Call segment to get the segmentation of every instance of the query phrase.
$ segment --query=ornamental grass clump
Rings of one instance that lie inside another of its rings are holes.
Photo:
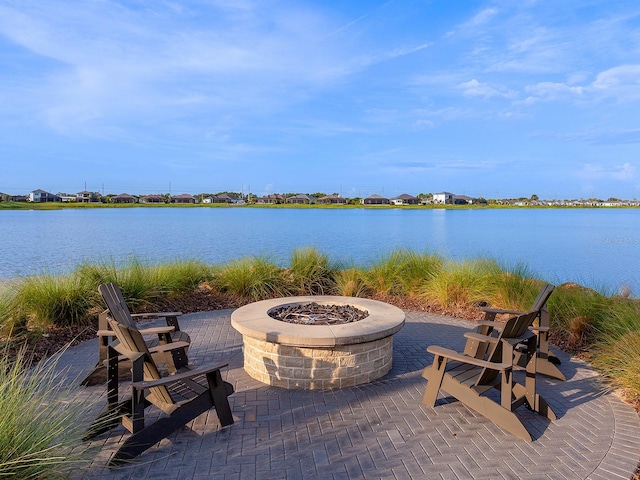
[[[378,294],[385,295],[415,295],[419,293],[424,283],[431,277],[437,274],[442,268],[444,261],[439,255],[426,253],[422,254],[403,249],[399,249],[380,257],[366,272],[366,278],[370,289]]]
[[[450,261],[445,264],[442,269],[431,275],[422,288],[422,296],[425,300],[433,302],[443,307],[463,307],[485,303],[489,303],[495,296],[498,280],[504,272],[495,260],[482,258],[475,260],[469,260],[458,262]]]
[[[518,311],[528,311],[535,300],[543,283],[542,281],[536,279],[534,275],[524,265],[516,265],[513,267],[502,267],[503,271],[498,273],[495,277],[493,281],[492,295],[490,299],[490,305],[503,309]]]
[[[334,273],[334,269],[331,265],[327,255],[319,253],[314,247],[295,249],[292,254],[289,272],[291,285],[297,294],[304,295],[323,295],[333,291],[335,284],[333,277]]]
[[[27,322],[29,328],[45,330],[52,325],[58,326],[81,325],[88,322],[88,311],[97,303],[97,294],[89,283],[83,277],[76,275],[53,276],[48,274],[26,277],[17,283],[16,290],[13,300],[16,314]]]
[[[258,257],[245,258],[227,263],[219,273],[219,283],[224,290],[244,301],[254,301],[285,296],[291,294],[291,286],[288,280],[284,278],[283,272],[266,258],[258,256]]]
[[[554,335],[566,340],[570,348],[583,349],[587,348],[597,340],[597,332],[601,326],[606,324],[611,318],[613,303],[612,299],[593,290],[576,284],[564,284],[557,287],[547,303],[550,314],[551,329]]]
[[[18,319],[15,298],[15,290],[8,285],[4,285],[0,287],[0,338],[10,336],[13,331],[18,327]]]
[[[366,297],[370,295],[371,291],[365,275],[361,270],[354,268],[344,268],[335,272],[334,281],[335,279],[334,293],[341,296],[362,297]]]
[[[108,261],[96,264],[86,264],[79,267],[75,272],[79,277],[86,279],[96,293],[98,285],[102,283],[116,283],[120,288],[131,309],[151,307],[157,299],[162,296],[162,290],[150,274],[152,268],[141,261],[134,258],[121,265],[117,265],[115,261]]]
[[[397,273],[396,287],[400,294],[412,296],[419,295],[421,290],[427,279],[436,275],[442,270],[444,263],[443,258],[436,254],[424,253],[422,254],[410,251],[401,250],[398,257],[399,263],[399,267]]]
[[[73,401],[73,393],[70,386],[64,382],[56,368],[57,355],[47,361],[39,363],[30,370],[30,362],[22,350],[11,361],[6,349],[0,358],[0,478],[31,479],[40,479],[44,480],[68,478],[73,470],[89,464],[89,451],[78,446],[82,437],[86,412],[91,407],[85,403],[81,405]]]
[[[592,351],[591,361],[595,367],[604,373],[612,385],[622,389],[631,397],[640,401],[640,302],[636,300],[619,299],[611,309],[610,317],[597,328],[595,334],[599,338]]]

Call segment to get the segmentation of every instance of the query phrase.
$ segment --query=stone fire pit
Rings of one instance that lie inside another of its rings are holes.
[[[393,335],[404,326],[405,315],[401,309],[379,301],[351,297],[333,296],[299,296],[265,300],[244,306],[234,311],[231,316],[231,325],[243,335],[244,369],[252,377],[266,384],[292,389],[326,389],[347,387],[369,382],[386,374],[391,369],[393,352]],[[284,306],[306,305],[314,302],[321,305],[347,305],[369,313],[364,319],[348,323],[324,325],[320,324],[292,324],[272,318],[268,313]]]

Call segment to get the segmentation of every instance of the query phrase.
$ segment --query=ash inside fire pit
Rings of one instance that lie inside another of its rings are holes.
[[[274,319],[290,323],[309,325],[330,325],[352,323],[366,318],[369,314],[367,311],[359,309],[350,305],[338,305],[332,304],[322,305],[315,302],[305,304],[295,304],[285,305],[269,310],[268,315]]]

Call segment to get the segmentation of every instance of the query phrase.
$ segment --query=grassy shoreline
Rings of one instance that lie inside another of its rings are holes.
[[[479,305],[486,305],[515,310],[527,310],[544,280],[533,276],[524,266],[506,267],[491,259],[453,261],[434,254],[423,254],[405,250],[396,250],[367,267],[333,264],[328,257],[311,247],[293,251],[288,266],[281,267],[264,257],[248,257],[220,265],[211,265],[195,260],[183,260],[162,264],[150,264],[134,259],[122,265],[111,262],[81,265],[68,275],[42,275],[0,281],[0,341],[6,343],[35,342],[45,334],[56,329],[75,328],[94,325],[103,306],[97,292],[98,283],[117,282],[134,310],[147,310],[192,302],[202,305],[234,306],[272,297],[306,294],[331,294],[385,299],[412,308],[429,309],[469,319],[477,319],[480,314]],[[554,343],[574,353],[581,352],[614,386],[624,388],[632,398],[640,398],[640,300],[602,293],[576,284],[559,285],[548,302]]]
[[[447,209],[454,210],[475,209],[479,210],[490,209],[632,209],[640,207],[628,205],[611,206],[583,205],[578,206],[562,205],[529,205],[491,204],[467,204],[463,205],[439,204],[415,205],[379,205],[347,204],[343,205],[333,204],[245,204],[241,205],[225,204],[148,204],[138,203],[124,204],[102,203],[82,203],[72,202],[68,203],[54,202],[37,203],[25,202],[0,202],[0,210],[42,210],[46,211],[68,209],[139,208],[255,208],[278,209],[388,209],[428,210],[433,209]]]

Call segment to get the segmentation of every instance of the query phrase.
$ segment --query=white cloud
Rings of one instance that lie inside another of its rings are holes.
[[[606,180],[606,179],[622,181],[633,181],[636,177],[636,167],[628,162],[620,165],[616,165],[609,167],[601,165],[589,164],[585,164],[582,171],[579,174],[582,178],[594,180]]]
[[[513,98],[516,93],[503,86],[492,86],[486,83],[481,83],[476,78],[459,84],[458,88],[462,90],[464,95],[470,97],[481,97],[485,98],[498,97]]]
[[[640,65],[622,65],[604,71],[598,74],[595,80],[590,87],[595,91],[603,95],[615,97],[622,101],[631,101],[640,100]]]

